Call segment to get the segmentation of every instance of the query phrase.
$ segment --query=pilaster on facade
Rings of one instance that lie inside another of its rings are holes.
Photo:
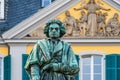
[[[10,43],[12,44],[7,44],[9,45],[9,49],[11,57],[11,70],[12,68],[11,76],[11,80],[22,80],[22,54],[26,53],[26,44],[14,44]]]

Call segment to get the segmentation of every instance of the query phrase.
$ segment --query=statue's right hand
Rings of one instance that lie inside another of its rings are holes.
[[[32,76],[32,80],[40,80],[40,77],[38,76]]]

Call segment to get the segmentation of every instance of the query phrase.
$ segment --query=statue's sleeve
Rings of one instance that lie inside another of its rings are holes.
[[[77,60],[71,47],[69,46],[66,56],[67,58],[67,62],[65,59],[65,63],[61,64],[61,67],[60,65],[61,71],[65,74],[72,75],[77,74],[79,70],[79,66],[78,65]]]
[[[70,69],[70,73],[74,74],[78,73],[79,69],[78,63],[74,53],[71,47],[70,46],[68,53],[68,62]]]
[[[30,76],[31,74],[31,66],[36,65],[38,65],[39,68],[42,64],[41,60],[42,58],[41,57],[41,53],[40,46],[37,44],[35,44],[35,45],[30,53],[30,55],[29,55],[25,65],[25,69]]]

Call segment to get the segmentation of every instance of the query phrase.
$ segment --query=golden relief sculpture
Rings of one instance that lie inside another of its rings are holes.
[[[74,8],[75,11],[76,9],[76,11],[84,9],[88,11],[88,18],[87,22],[89,29],[89,33],[91,37],[92,37],[96,36],[97,30],[97,18],[96,11],[101,9],[104,10],[108,11],[111,9],[106,9],[96,4],[94,0],[90,0],[85,6],[78,8]]]
[[[71,15],[69,11],[66,11],[65,13],[66,17],[64,21],[64,24],[67,31],[66,30],[66,34],[65,37],[74,36],[79,36],[78,25],[78,23],[76,19],[72,16]]]
[[[98,0],[94,1],[96,0],[89,0],[87,4],[86,1],[87,0],[82,0],[81,3],[81,7],[77,8],[73,8],[73,11],[80,11],[81,16],[76,18],[74,16],[76,15],[71,15],[71,12],[67,10],[66,12],[65,10],[65,17],[63,21],[64,24],[66,29],[66,33],[64,37],[62,38],[119,38],[120,34],[120,22],[118,18],[119,17],[118,13],[114,13],[114,15],[109,19],[107,19],[107,17],[109,14],[108,15],[107,11],[111,11],[111,9],[107,9],[102,7],[103,3],[102,3]],[[46,35],[42,34],[43,30],[43,28],[38,29],[29,34],[30,37],[35,37],[44,38],[45,36]],[[100,11],[103,10],[104,12]],[[106,21],[107,20],[107,23]]]
[[[46,37],[43,30],[45,29],[41,27],[39,28],[38,29],[33,31],[29,34],[25,37],[27,37],[40,38],[45,38]]]

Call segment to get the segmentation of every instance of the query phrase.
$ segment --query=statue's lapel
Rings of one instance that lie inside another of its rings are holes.
[[[45,56],[47,60],[50,60],[51,58],[49,52],[48,45],[49,45],[47,40],[43,39],[45,40],[40,41],[39,44],[44,56]]]
[[[61,41],[59,41],[58,44],[56,44],[54,48],[54,52],[52,53],[54,53],[58,52],[62,50],[63,46]]]

